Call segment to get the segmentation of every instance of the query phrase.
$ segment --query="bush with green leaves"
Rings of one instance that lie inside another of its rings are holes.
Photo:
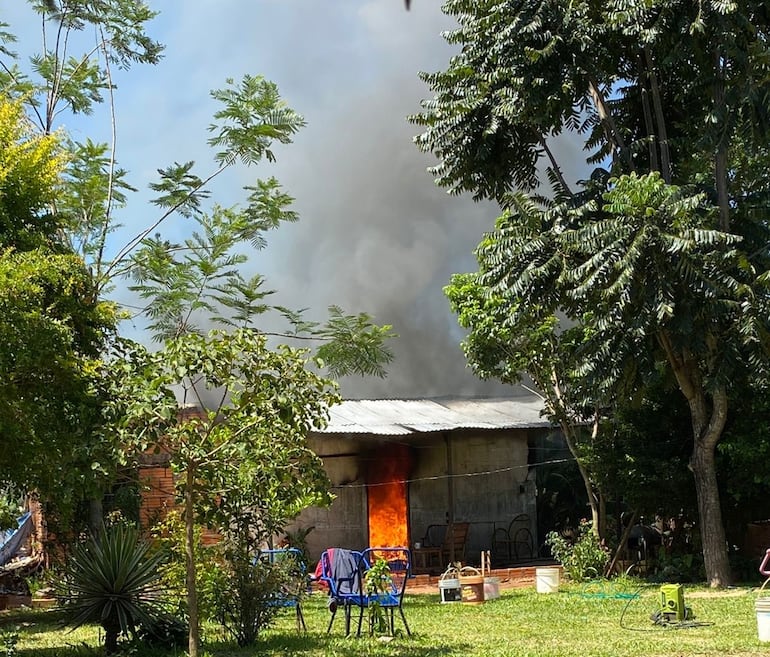
[[[17,519],[23,512],[23,507],[22,502],[23,496],[14,487],[10,485],[0,490],[0,531],[15,529],[17,526]]]
[[[103,528],[98,537],[92,537],[74,547],[64,569],[63,578],[57,585],[57,595],[63,605],[68,625],[76,628],[88,623],[99,623],[105,631],[105,649],[108,655],[117,653],[119,636],[136,636],[138,627],[154,625],[164,614],[160,596],[162,591],[158,569],[164,557],[162,552],[151,553],[150,544],[140,539],[139,529],[123,523]]]
[[[19,633],[17,627],[5,630],[0,630],[0,644],[3,657],[15,657],[17,654],[17,646],[19,639]]]
[[[136,639],[140,646],[151,646],[169,650],[186,647],[189,629],[186,618],[169,614],[165,614],[155,619],[150,623],[142,625],[136,633]]]
[[[648,580],[655,582],[668,582],[677,583],[700,582],[706,579],[702,554],[696,551],[686,552],[679,552],[661,548],[658,552],[654,571]],[[752,575],[756,572],[756,563],[752,563],[753,569]],[[741,575],[740,571],[734,571],[737,575]]]
[[[550,532],[546,538],[546,543],[549,547],[554,558],[561,563],[570,579],[579,582],[603,576],[610,557],[609,551],[601,544],[597,535],[593,532],[591,523],[586,520],[581,520],[576,536],[573,540],[557,532]]]
[[[187,615],[186,590],[186,580],[185,525],[180,512],[175,509],[170,511],[152,527],[152,536],[167,557],[159,569],[164,591],[164,598],[175,610],[175,615],[182,617]],[[194,530],[194,549],[196,556],[196,585],[200,617],[207,621],[217,620],[216,597],[223,586],[228,586],[221,546],[204,544],[203,537],[204,528],[196,523]]]
[[[260,558],[259,554],[240,545],[230,545],[225,550],[229,577],[226,586],[221,587],[216,599],[217,619],[227,633],[235,639],[240,647],[255,644],[260,632],[270,626],[278,612],[284,608],[283,601],[290,598],[300,599],[305,590],[306,580],[304,566],[289,554],[286,559],[268,560]]]
[[[297,527],[292,530],[284,530],[286,547],[294,548],[300,551],[302,561],[307,569],[311,561],[307,540],[307,536],[315,529],[314,525],[307,527]]]

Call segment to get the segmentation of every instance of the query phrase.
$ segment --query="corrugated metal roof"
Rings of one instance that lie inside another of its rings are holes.
[[[531,428],[552,426],[548,420],[542,417],[543,401],[534,396],[517,398],[451,399],[412,399],[346,400],[330,409],[330,424],[320,433],[343,434],[408,435],[408,434],[478,428],[483,429]]]

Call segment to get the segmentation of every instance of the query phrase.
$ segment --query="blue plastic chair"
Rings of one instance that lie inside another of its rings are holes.
[[[331,617],[326,633],[330,632],[339,606],[343,607],[345,618],[345,634],[349,636],[353,607],[359,608],[357,635],[361,634],[364,610],[375,604],[385,610],[391,634],[395,634],[395,610],[398,610],[407,634],[412,635],[403,611],[403,599],[407,580],[411,573],[411,556],[408,548],[368,548],[362,552],[340,548],[330,548],[321,555],[321,579],[329,588]],[[366,594],[366,574],[373,564],[380,559],[385,559],[389,567],[389,575],[386,582],[386,590],[373,594]],[[370,616],[370,634],[374,629],[374,617]]]
[[[257,559],[270,564],[287,564],[292,570],[292,574],[297,576],[293,586],[287,587],[278,593],[270,600],[270,604],[281,607],[296,609],[297,629],[301,631],[307,631],[301,604],[302,591],[309,591],[309,579],[307,573],[307,568],[300,550],[296,548],[262,549]]]
[[[411,555],[410,550],[404,547],[373,547],[365,550],[362,554],[365,570],[369,570],[378,560],[385,560],[388,565],[388,576],[382,583],[385,590],[377,593],[362,596],[360,603],[359,630],[360,635],[361,622],[364,608],[377,604],[380,608],[384,609],[388,619],[390,634],[395,636],[395,613],[397,609],[407,634],[411,637],[411,632],[406,619],[403,608],[403,602],[407,581],[411,574]],[[373,633],[375,617],[370,614],[370,634]]]
[[[321,574],[319,579],[328,587],[331,617],[327,629],[327,634],[331,631],[338,608],[342,606],[345,618],[345,630],[346,636],[350,634],[350,623],[352,606],[359,601],[362,589],[363,565],[361,552],[342,548],[329,548],[321,554]]]

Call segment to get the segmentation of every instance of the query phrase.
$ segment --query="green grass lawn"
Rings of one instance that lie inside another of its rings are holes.
[[[760,594],[756,588],[737,588],[718,593],[694,586],[685,588],[685,604],[696,614],[693,622],[685,627],[658,627],[650,619],[658,604],[659,586],[629,583],[588,586],[563,585],[558,593],[538,594],[532,588],[503,591],[501,598],[478,605],[460,603],[440,604],[438,595],[411,595],[405,600],[406,615],[413,633],[412,638],[400,633],[391,641],[343,636],[344,619],[340,610],[330,635],[325,634],[329,616],[324,595],[314,594],[304,605],[308,634],[297,633],[292,610],[287,610],[255,647],[240,649],[207,627],[205,651],[213,657],[246,656],[275,657],[298,654],[319,657],[390,656],[394,657],[595,656],[620,657],[730,655],[737,656],[768,655],[770,644],[759,642],[754,602]],[[97,628],[88,628],[70,633],[57,627],[58,611],[8,611],[0,613],[0,632],[18,631],[17,657],[88,657],[99,654]],[[136,649],[129,654],[139,657],[175,654]],[[5,647],[0,642],[0,657],[6,657]]]

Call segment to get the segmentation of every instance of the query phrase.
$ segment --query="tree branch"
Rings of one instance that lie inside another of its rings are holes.
[[[218,176],[232,164],[231,162],[226,162],[194,188],[189,191],[180,201],[170,208],[164,213],[151,225],[143,230],[123,246],[107,268],[104,273],[105,278],[109,278],[112,271],[131,251],[166,219],[170,216],[180,207],[196,193],[203,188],[212,180]]]
[[[107,197],[105,211],[105,217],[103,221],[99,238],[98,253],[96,261],[96,272],[94,277],[96,282],[96,295],[100,293],[102,286],[101,272],[112,210],[114,175],[116,160],[116,124],[114,94],[109,59],[103,31],[100,26],[102,49],[105,59],[105,69],[107,77],[110,100],[109,104],[111,125],[111,137],[112,143],[110,154],[108,177]]]
[[[538,136],[539,141],[551,164],[552,169],[555,173],[564,191],[572,198],[574,198],[574,194],[570,188],[566,180],[563,175],[561,168],[555,158],[553,153],[547,144],[545,138],[541,133]]]
[[[661,175],[666,183],[670,185],[672,178],[672,173],[665,117],[663,110],[662,100],[658,83],[657,76],[654,69],[654,64],[649,46],[645,46],[644,50],[653,103],[658,131],[658,141],[660,150],[661,164]]]
[[[728,157],[727,144],[723,130],[719,137],[715,155],[715,183],[718,201],[721,230],[727,232],[730,227],[730,215],[728,189],[727,181],[728,177]],[[716,49],[714,53],[715,79],[713,93],[714,109],[715,115],[723,117],[722,120],[726,125],[727,121],[725,102],[725,92],[724,69],[720,52]]]
[[[615,122],[607,106],[606,101],[597,81],[593,78],[589,78],[589,92],[594,102],[596,110],[608,141],[616,147],[620,154],[621,159],[625,162],[631,171],[635,170],[629,152],[622,135],[619,131]]]
[[[648,149],[650,160],[650,171],[659,171],[660,169],[657,148],[656,150],[654,127],[650,102],[649,93],[645,86],[640,85],[640,90],[642,106],[646,132],[648,136]],[[640,79],[642,79],[645,71],[644,64],[640,53],[638,60],[639,61]]]
[[[696,392],[694,383],[689,376],[685,376],[684,367],[684,360],[676,352],[671,341],[670,337],[666,331],[662,330],[657,333],[657,338],[659,343],[662,347],[671,366],[678,384],[684,395],[688,401],[694,398]]]

